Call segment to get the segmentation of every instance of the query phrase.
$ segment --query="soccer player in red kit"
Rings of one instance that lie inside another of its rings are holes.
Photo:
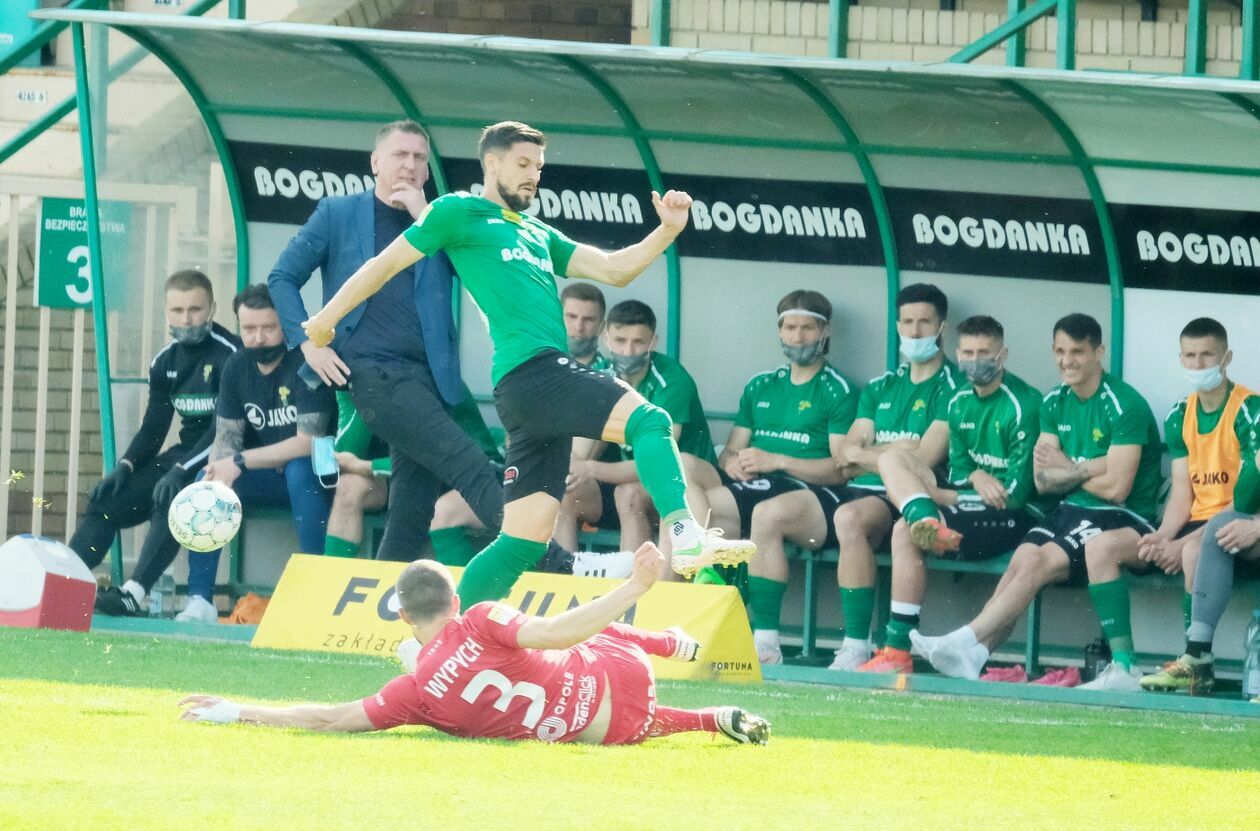
[[[400,613],[421,646],[413,673],[395,678],[373,696],[337,705],[301,705],[278,708],[233,703],[213,696],[195,695],[183,699],[185,721],[236,722],[337,732],[364,732],[411,724],[429,725],[452,735],[605,744],[636,744],[647,738],[689,731],[720,733],[740,743],[766,744],[771,726],[762,718],[732,706],[690,711],[657,706],[650,655],[681,661],[694,661],[701,645],[677,628],[657,633],[614,622],[653,586],[665,563],[664,555],[650,542],[636,552],[632,576],[606,595],[550,618],[527,616],[504,604],[483,601],[461,614],[453,578],[444,565],[422,559],[409,564],[396,584]]]

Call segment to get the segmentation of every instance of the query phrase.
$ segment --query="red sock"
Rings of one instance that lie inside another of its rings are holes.
[[[604,635],[633,643],[637,645],[650,655],[662,657],[668,657],[672,655],[677,647],[676,638],[671,634],[660,632],[654,632],[642,629],[627,624],[613,623],[600,632]]]
[[[657,706],[648,734],[649,737],[659,737],[681,732],[705,731],[714,733],[718,732],[716,717],[713,709],[694,711]]]

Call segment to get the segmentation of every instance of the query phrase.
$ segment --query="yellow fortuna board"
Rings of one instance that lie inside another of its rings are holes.
[[[392,657],[400,641],[411,635],[399,617],[393,587],[405,564],[294,554],[289,560],[252,643],[253,647],[344,652]],[[659,582],[620,620],[646,629],[660,630],[677,624],[703,645],[698,662],[688,664],[652,659],[658,678],[713,679],[728,682],[754,682],[762,679],[745,611],[738,592],[732,587]],[[527,573],[522,576],[505,602],[530,615],[553,616],[608,592],[621,581],[596,578]],[[458,580],[461,569],[451,569]]]

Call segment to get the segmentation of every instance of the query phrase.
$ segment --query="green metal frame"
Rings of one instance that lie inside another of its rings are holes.
[[[1006,62],[1007,66],[1022,67],[1026,59],[1026,27],[1019,27],[1006,42]],[[1023,13],[1026,7],[1026,0],[1008,0],[1008,20],[1013,20]]]
[[[1253,81],[1260,80],[1260,0],[1242,0],[1241,26],[1242,30],[1242,50],[1240,65],[1240,79]]]
[[[669,47],[671,39],[671,19],[672,5],[671,0],[652,0],[649,23],[649,38],[652,46],[663,47]]]
[[[968,63],[1009,38],[1019,35],[1019,51],[1022,55],[1024,30],[1038,19],[1056,10],[1062,0],[1042,0],[1024,9],[1022,0],[1010,0],[1008,18],[996,28],[962,49],[947,60],[952,63]],[[1016,14],[1013,9],[1017,4],[1021,10]],[[1008,64],[1010,64],[1010,54],[1008,45]]]
[[[660,167],[650,143],[628,104],[608,82],[576,57],[561,55],[558,60],[579,74],[604,98],[621,119],[641,158],[651,186],[659,193],[664,194],[666,189]],[[666,343],[666,354],[677,359],[680,349],[681,305],[681,266],[676,244],[671,244],[665,251],[667,274],[667,315],[668,327]]]
[[[851,123],[835,103],[810,80],[800,73],[786,69],[781,71],[785,78],[803,92],[832,122],[845,140],[855,158],[871,199],[885,260],[887,322],[886,366],[891,370],[896,368],[898,362],[899,344],[895,323],[897,315],[896,298],[900,288],[900,272],[893,225],[884,192],[872,163]]]
[[[106,313],[105,277],[103,269],[102,244],[99,223],[90,220],[87,224],[90,269],[93,277],[93,299],[92,308],[97,367],[97,382],[101,413],[102,447],[105,469],[112,470],[117,463],[114,435],[113,407]],[[84,168],[85,205],[88,216],[94,219],[99,217],[95,151],[92,121],[92,97],[90,93],[83,25],[75,22],[71,27],[75,61],[76,95],[81,118],[80,139]],[[115,585],[122,585],[122,564],[116,539],[112,547],[112,569]]]
[[[1108,270],[1111,304],[1111,373],[1117,377],[1123,377],[1124,355],[1124,286],[1123,271],[1119,255],[1119,248],[1106,199],[1091,161],[1079,139],[1062,118],[1049,104],[1022,84],[1012,80],[1004,80],[1004,85],[1037,110],[1058,134],[1071,153],[1085,183],[1098,220]]]
[[[65,21],[44,21],[22,41],[14,46],[0,61],[0,75],[4,74],[63,32],[70,24]],[[67,10],[85,9],[90,10],[107,7],[108,0],[73,0],[64,7]]]
[[[850,0],[829,0],[828,56],[835,58],[846,58],[848,42],[848,21],[850,5]]]
[[[1183,75],[1204,75],[1206,64],[1207,34],[1207,17],[1208,5],[1206,0],[1188,0],[1188,17],[1186,25],[1186,38]]]
[[[1056,13],[1057,23],[1056,67],[1061,70],[1075,70],[1076,29],[1077,15],[1076,0],[1059,0],[1058,8]]]

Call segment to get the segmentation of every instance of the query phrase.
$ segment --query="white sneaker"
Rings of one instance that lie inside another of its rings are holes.
[[[633,570],[634,552],[624,551],[605,552],[583,551],[575,551],[572,572],[574,576],[597,577],[615,579],[624,579],[629,577]]]
[[[927,659],[938,672],[949,677],[978,680],[981,672],[990,655],[989,650],[982,644],[963,645],[947,636],[937,637],[922,636],[917,630],[912,630],[910,634],[913,652]]]
[[[720,529],[712,529],[704,532],[695,544],[686,548],[675,550],[671,558],[671,566],[676,573],[688,578],[693,578],[697,571],[707,566],[719,565],[734,566],[750,561],[756,553],[756,547],[751,541],[734,539],[730,540],[723,538]]]
[[[682,662],[692,662],[696,661],[701,644],[682,630],[681,627],[676,626],[665,629],[664,631],[674,636],[676,643],[674,651],[667,659]]]
[[[184,610],[175,617],[176,622],[219,623],[219,617],[217,609],[208,601],[199,595],[191,595],[188,599]]]
[[[777,665],[783,663],[783,656],[777,631],[773,632],[766,630],[754,630],[754,644],[759,663],[763,665]]]
[[[410,638],[402,641],[396,651],[396,655],[402,664],[407,673],[411,674],[415,672],[419,655],[422,649],[421,644],[414,638]]]
[[[1140,684],[1141,672],[1135,667],[1126,669],[1121,665],[1113,661],[1106,666],[1093,681],[1080,685],[1076,689],[1085,690],[1124,692],[1139,692],[1143,690]]]
[[[854,671],[870,659],[870,652],[869,647],[864,647],[842,644],[828,668],[834,670]]]

